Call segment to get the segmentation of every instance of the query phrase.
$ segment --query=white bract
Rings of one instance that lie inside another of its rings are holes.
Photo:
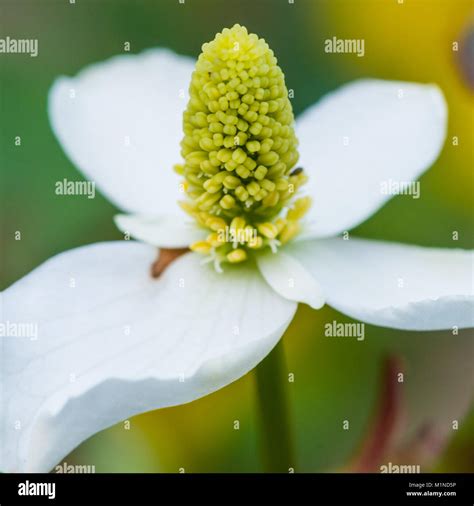
[[[93,244],[57,255],[2,293],[2,322],[35,323],[38,327],[38,338],[2,337],[1,471],[48,471],[82,441],[99,431],[135,414],[192,401],[227,385],[250,371],[272,350],[292,320],[299,301],[319,310],[326,303],[357,320],[384,327],[409,330],[430,330],[473,327],[472,252],[455,249],[427,248],[342,236],[377,211],[391,197],[380,190],[383,181],[415,181],[436,160],[446,137],[447,109],[442,93],[435,85],[362,80],[341,87],[304,112],[296,121],[301,163],[310,180],[305,188],[314,200],[301,235],[274,254],[267,248],[252,261],[226,267],[220,275],[194,251],[177,258],[157,280],[148,274],[158,248],[184,248],[206,235],[176,204],[182,197],[179,177],[170,169],[179,159],[182,118],[194,61],[159,48],[138,55],[119,56],[88,68],[73,78],[59,77],[49,93],[49,113],[53,130],[70,159],[115,205],[131,215],[119,215],[115,221],[120,229],[139,240]]]

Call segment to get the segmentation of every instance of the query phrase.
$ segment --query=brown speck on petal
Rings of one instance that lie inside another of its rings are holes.
[[[160,276],[168,266],[172,262],[177,258],[190,250],[188,248],[184,248],[170,249],[164,248],[159,251],[157,260],[152,264],[151,269],[151,273],[152,277],[156,278]]]
[[[298,167],[294,169],[290,174],[290,176],[292,176],[297,175],[303,172],[305,170],[301,167]]]

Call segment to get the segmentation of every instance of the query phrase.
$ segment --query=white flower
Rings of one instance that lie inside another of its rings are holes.
[[[57,79],[49,96],[49,114],[54,131],[71,160],[114,204],[133,215],[117,217],[117,226],[143,242],[125,241],[87,245],[54,257],[2,293],[3,322],[38,324],[38,338],[2,337],[2,362],[1,471],[47,471],[87,437],[119,421],[142,412],[192,401],[231,383],[255,367],[275,346],[294,316],[298,301],[317,309],[328,304],[351,317],[375,325],[410,330],[429,330],[473,327],[472,252],[421,247],[340,236],[374,214],[391,196],[380,189],[385,181],[415,182],[437,157],[445,139],[447,110],[441,91],[434,85],[362,80],[341,87],[304,112],[296,122],[302,164],[310,179],[306,190],[315,198],[303,234],[276,253],[257,254],[257,267],[251,262],[226,267],[221,275],[192,251],[176,259],[157,280],[148,273],[158,248],[182,248],[201,238],[203,233],[176,204],[182,197],[177,176],[170,170],[179,157],[182,115],[194,61],[159,48],[136,55],[119,56],[88,68],[75,77]]]

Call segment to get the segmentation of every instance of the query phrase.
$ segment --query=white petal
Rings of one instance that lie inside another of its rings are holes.
[[[474,252],[456,249],[429,248],[354,238],[347,240],[333,238],[298,242],[288,247],[286,251],[297,259],[321,284],[327,303],[342,312],[356,319],[376,325],[409,330],[440,330],[454,327],[465,328],[474,326],[473,262]]]
[[[114,219],[117,226],[121,231],[136,239],[161,248],[182,248],[187,247],[194,242],[205,239],[209,232],[199,227],[184,216],[163,215],[156,217],[151,217],[131,215],[116,215]]]
[[[1,422],[0,471],[46,471],[89,436],[119,421],[148,410],[185,403],[215,391],[242,376],[258,364],[276,344],[294,315],[296,305],[280,297],[263,281],[255,267],[243,266],[220,275],[193,253],[184,255],[171,264],[159,280],[150,279],[148,272],[155,255],[154,247],[135,242],[115,242],[82,247],[54,257],[3,293],[3,317],[6,322],[38,324],[37,339],[14,337],[10,334],[3,338],[2,375],[3,403]]]
[[[73,78],[61,77],[54,83],[49,96],[49,114],[52,127],[64,150],[75,165],[116,205],[125,211],[143,214],[183,213],[175,203],[183,196],[179,189],[179,180],[172,167],[181,160],[179,144],[182,136],[182,114],[188,99],[187,92],[194,63],[191,58],[177,55],[168,50],[157,49],[146,51],[138,55],[117,56],[107,61],[89,66]]]
[[[325,303],[321,288],[319,284],[311,274],[304,268],[302,264],[291,256],[287,255],[280,250],[275,254],[270,252],[257,255],[257,264],[262,275],[272,288],[280,295],[286,299],[304,303],[315,309],[320,309]]]
[[[354,227],[372,215],[390,198],[397,183],[414,182],[437,158],[445,139],[447,110],[442,93],[436,86],[410,83],[373,80],[360,80],[341,87],[304,112],[297,120],[297,134],[300,141],[300,162],[309,175],[307,191],[315,200],[308,216],[312,223],[312,237],[331,236]]]

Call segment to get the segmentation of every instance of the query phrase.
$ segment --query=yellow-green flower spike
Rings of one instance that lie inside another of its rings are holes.
[[[185,180],[183,187],[188,199],[180,204],[200,225],[209,229],[208,239],[191,245],[191,249],[210,256],[217,266],[222,262],[238,263],[246,260],[250,254],[268,246],[275,251],[278,246],[292,239],[299,231],[299,221],[310,206],[309,198],[293,200],[296,192],[306,181],[306,176],[301,169],[293,169],[298,160],[297,141],[294,130],[294,117],[283,74],[274,55],[265,40],[247,32],[246,28],[236,24],[230,29],[225,29],[210,42],[203,45],[190,85],[190,99],[183,116],[184,137],[181,143],[181,152],[184,162],[174,168]]]

